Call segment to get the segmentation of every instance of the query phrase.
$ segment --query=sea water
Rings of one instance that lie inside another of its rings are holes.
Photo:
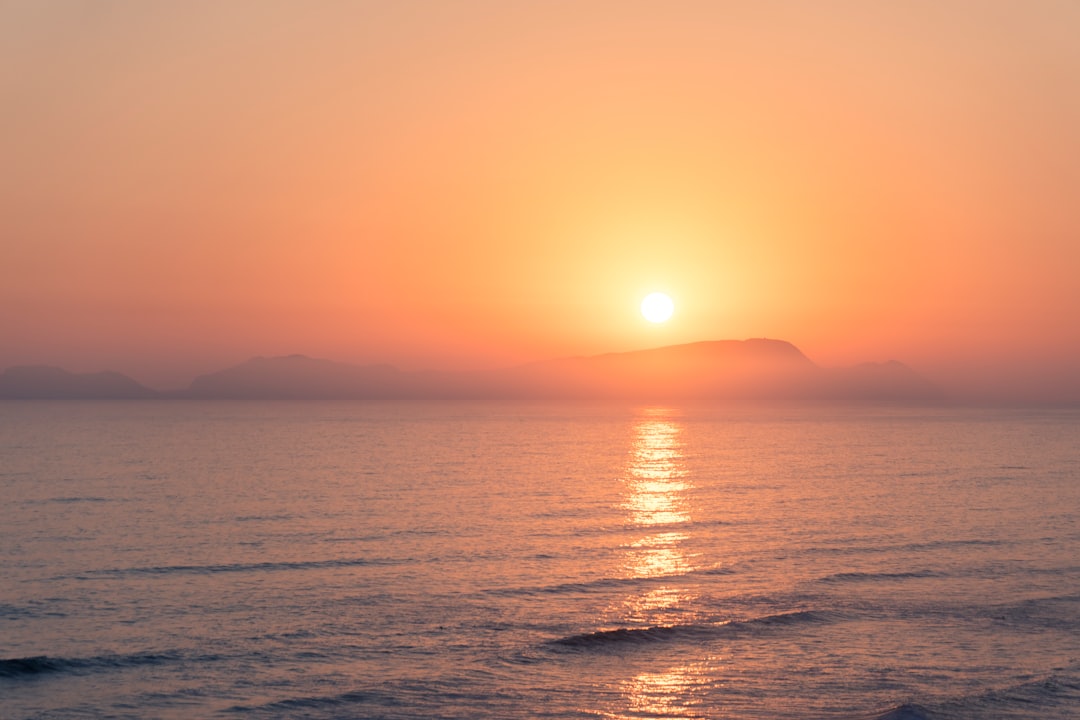
[[[0,718],[1077,718],[1080,710],[1080,410],[781,407],[704,408],[463,404],[144,402],[0,402]]]

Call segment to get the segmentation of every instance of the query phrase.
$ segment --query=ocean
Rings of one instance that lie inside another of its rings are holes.
[[[525,404],[209,402],[0,402],[0,718],[672,718],[1017,719],[1080,718],[1080,410],[789,406],[700,408]]]

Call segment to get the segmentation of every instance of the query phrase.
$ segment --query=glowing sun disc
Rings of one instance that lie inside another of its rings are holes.
[[[649,322],[658,323],[664,322],[672,316],[674,308],[674,304],[672,300],[668,295],[658,292],[654,292],[645,297],[641,304],[641,313]]]

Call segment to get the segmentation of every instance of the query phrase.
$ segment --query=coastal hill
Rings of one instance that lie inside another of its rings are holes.
[[[408,386],[403,373],[388,365],[359,366],[298,355],[280,357],[257,357],[230,368],[197,377],[181,395],[194,398],[275,399],[389,398],[399,397]]]
[[[790,343],[781,340],[755,339],[702,342],[586,357],[563,358],[492,371],[460,372],[403,372],[386,365],[357,366],[295,355],[275,358],[255,358],[237,366],[197,378],[183,395],[200,398],[353,399],[573,399],[657,401],[762,400],[937,402],[942,399],[941,390],[900,362],[869,363],[846,369],[821,369]]]
[[[104,372],[80,374],[71,373],[60,368],[48,366],[14,366],[0,373],[0,398],[19,399],[135,399],[158,397],[159,393],[140,384],[131,378],[116,372]]]
[[[703,342],[587,357],[567,358],[536,363],[495,373],[492,380],[499,392],[517,396],[526,396],[538,393],[544,396],[684,400],[720,398],[753,399],[806,397],[821,378],[821,370],[793,345],[780,340],[752,339]]]
[[[558,359],[491,371],[459,372],[405,372],[388,365],[354,365],[298,355],[254,358],[236,366],[197,377],[186,390],[167,394],[171,397],[207,399],[559,399],[705,402],[719,400],[869,401],[936,402],[944,397],[938,388],[900,362],[868,363],[851,368],[827,369],[817,366],[792,344],[781,340],[753,339],[702,342],[637,351]],[[0,397],[113,397],[103,391],[88,393],[68,378],[97,378],[110,377],[118,391],[115,397],[151,397],[157,394],[114,372],[78,377],[53,368],[12,368],[0,376]],[[9,374],[25,375],[33,370],[40,376],[39,383],[8,383]],[[50,372],[57,382],[51,386],[46,380]]]

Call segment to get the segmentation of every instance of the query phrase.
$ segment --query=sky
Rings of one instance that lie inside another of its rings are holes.
[[[404,368],[481,368],[703,340],[767,337],[790,341],[823,367],[898,359],[960,393],[1080,401],[1080,3],[1068,1],[700,2],[455,0],[451,2],[0,0],[0,366],[50,363],[75,371],[117,370],[164,389],[257,355],[305,354],[356,363],[390,362]],[[637,305],[652,290],[669,293],[677,308],[667,324],[647,323]]]

